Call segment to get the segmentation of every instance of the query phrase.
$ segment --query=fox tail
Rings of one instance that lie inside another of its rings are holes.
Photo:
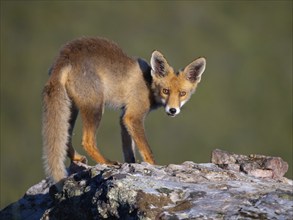
[[[49,177],[56,183],[61,183],[62,179],[66,177],[67,173],[66,168],[64,163],[66,158],[67,152],[67,144],[69,136],[68,132],[69,128],[69,121],[71,112],[70,109],[71,105],[71,101],[66,91],[65,84],[69,72],[72,67],[64,67],[64,68],[57,70],[52,69],[51,73],[50,78],[43,91],[42,120],[42,130],[43,152],[44,166],[46,174]]]

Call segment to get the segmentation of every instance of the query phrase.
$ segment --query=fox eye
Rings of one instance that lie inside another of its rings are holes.
[[[181,98],[182,97],[186,95],[186,92],[185,91],[181,91],[180,94]]]
[[[163,88],[165,89],[162,90],[163,94],[164,94],[168,95],[170,92],[170,90],[168,89]]]

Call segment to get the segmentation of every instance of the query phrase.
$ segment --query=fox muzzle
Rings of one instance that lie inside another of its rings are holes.
[[[176,107],[178,108],[171,107],[167,105],[165,108],[165,110],[167,114],[168,115],[172,117],[174,117],[180,113],[180,108]]]

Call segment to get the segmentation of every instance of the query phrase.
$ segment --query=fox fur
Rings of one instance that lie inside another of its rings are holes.
[[[164,56],[158,51],[153,52],[149,63],[141,59],[132,58],[125,54],[114,42],[101,38],[90,38],[86,37],[74,40],[66,44],[61,50],[50,70],[50,76],[43,90],[42,128],[44,165],[46,174],[56,183],[61,182],[67,175],[66,168],[64,162],[67,156],[73,161],[86,162],[86,158],[75,151],[72,145],[72,136],[74,125],[79,112],[81,116],[83,133],[82,138],[82,145],[90,157],[98,163],[115,164],[115,162],[109,160],[101,154],[96,145],[95,135],[104,111],[107,106],[122,110],[120,121],[121,128],[122,144],[125,162],[135,163],[135,145],[138,149],[143,160],[151,164],[155,163],[154,157],[147,141],[144,129],[144,119],[151,110],[163,106],[167,114],[173,117],[179,113],[181,108],[189,99],[195,90],[205,69],[206,61],[203,57],[196,59],[183,69],[177,72],[170,66]]]

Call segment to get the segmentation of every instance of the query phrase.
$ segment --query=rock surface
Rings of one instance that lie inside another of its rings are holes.
[[[257,177],[248,172],[239,172],[240,169],[227,169],[212,163],[198,164],[191,162],[185,162],[179,165],[172,164],[165,166],[156,166],[145,163],[137,164],[123,164],[116,166],[97,165],[92,167],[82,164],[72,164],[69,169],[73,174],[68,177],[61,192],[56,192],[56,187],[45,180],[31,187],[21,199],[2,210],[0,214],[0,219],[30,219],[115,219],[195,219],[292,219],[293,213],[293,194],[292,189],[293,181],[283,177],[265,178]],[[222,164],[238,164],[228,159],[229,163]],[[256,169],[261,170],[261,166]]]
[[[215,149],[212,154],[211,162],[218,165],[223,168],[230,170],[241,171],[250,175],[257,177],[265,177],[278,179],[284,176],[284,175],[288,170],[288,163],[284,161],[279,157],[273,157],[255,154],[252,154],[248,156],[244,155],[240,155],[224,151],[219,149]]]

